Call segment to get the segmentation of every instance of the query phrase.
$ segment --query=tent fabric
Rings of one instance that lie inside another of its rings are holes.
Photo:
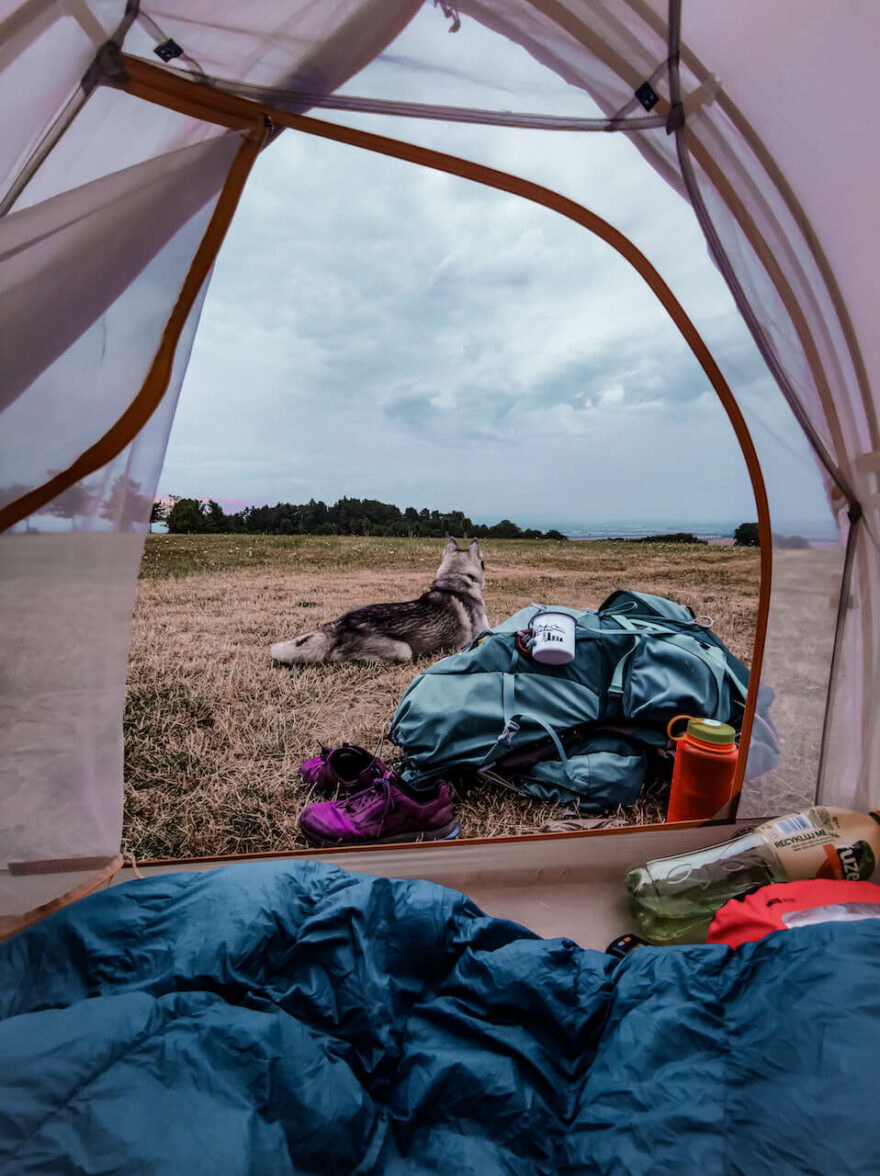
[[[0,8],[0,84],[4,113],[4,132],[0,146],[0,197],[5,194],[12,180],[37,148],[45,133],[62,115],[69,102],[77,96],[81,81],[101,44],[115,33],[124,13],[124,5],[113,3],[74,4],[66,5],[49,1],[40,3],[4,3]]]
[[[3,313],[0,340],[5,372],[0,410],[5,409],[25,391],[56,414],[62,405],[47,404],[47,392],[37,378],[101,319],[186,223],[194,218],[221,187],[239,143],[238,135],[230,134],[114,172],[4,218],[0,227],[0,305]],[[148,330],[156,344],[167,319],[167,288],[181,287],[190,258],[179,240],[164,259],[164,272],[150,273],[150,286],[157,290],[153,326],[130,324],[129,329]],[[114,371],[117,404],[108,403],[108,389],[89,389],[96,399],[94,405],[77,404],[77,415],[85,418],[85,428],[101,430],[101,417],[113,419],[132,396],[119,377],[130,368]],[[200,241],[207,219],[199,217],[191,235]],[[82,438],[70,438],[72,456],[85,447]],[[13,420],[12,429],[21,445],[22,422]],[[137,310],[146,317],[140,296]]]
[[[659,125],[630,135],[650,165],[693,202],[714,255],[792,412],[817,452],[844,540],[853,527],[843,597],[840,564],[814,552],[785,562],[772,599],[763,681],[780,699],[774,716],[789,777],[817,778],[824,801],[860,809],[876,803],[880,764],[877,675],[880,662],[880,521],[877,516],[880,439],[872,385],[880,366],[871,286],[878,231],[871,204],[877,174],[876,113],[868,91],[877,16],[869,0],[850,0],[833,12],[815,0],[784,0],[770,9],[751,0],[722,14],[692,2],[682,8],[682,41],[670,58],[667,5],[659,0],[469,0],[448,8],[464,37],[470,20],[524,48],[538,62],[590,96],[608,119],[641,116],[635,89],[649,81],[672,135]],[[166,15],[116,0],[81,0],[68,4],[29,1],[0,8],[0,104],[14,115],[0,150],[0,195],[10,207],[0,222],[0,286],[8,331],[0,355],[14,400],[3,413],[5,501],[18,496],[85,447],[136,393],[155,334],[170,309],[240,135],[97,84],[115,60],[100,48],[112,38],[126,52],[156,63],[155,46],[170,38],[184,51],[169,67],[205,90],[210,77],[279,94],[331,94],[383,52],[419,10],[415,0],[339,0],[331,5],[263,0],[244,9],[225,0],[185,0]],[[77,538],[60,540],[38,600],[28,604],[29,657],[44,661],[57,632],[49,618],[64,615],[67,568],[91,561],[84,535],[95,529],[143,530],[145,521],[90,494],[87,512],[58,502],[18,529],[46,531],[46,519],[68,518]],[[48,753],[76,811],[96,778],[118,809],[122,761],[102,758],[91,725],[63,721]],[[12,741],[10,775],[0,798],[0,821],[27,845],[31,824],[48,823],[39,786],[47,761],[31,741]],[[121,482],[116,499],[152,495],[186,353],[183,345],[162,419],[138,453],[155,461],[136,489]],[[122,712],[121,637],[111,674],[77,682],[83,699],[106,689],[107,723]],[[32,583],[29,559],[10,558],[16,534],[3,537],[7,600],[19,599]],[[133,594],[134,565],[121,543],[118,568],[92,590],[111,601],[125,576]],[[4,705],[24,709],[31,670],[17,658]],[[64,857],[94,852],[81,824],[72,824]],[[48,731],[54,702],[66,709],[73,683],[66,691],[38,691]],[[804,87],[821,77],[835,101],[804,103]],[[792,639],[808,623],[813,638],[793,666]],[[95,226],[106,224],[113,249],[96,246]],[[671,106],[679,78],[685,119]],[[27,819],[12,814],[27,794]],[[111,489],[124,470],[115,461]]]
[[[154,47],[169,37],[185,50],[186,57],[178,60],[182,68],[260,85],[276,85],[330,93],[379,54],[418,11],[421,0],[335,0],[331,5],[302,0],[280,3],[274,0],[248,6],[247,21],[243,23],[241,6],[233,0],[187,0],[159,14],[142,11],[125,42],[125,50],[154,61]]]
[[[121,837],[123,746],[121,718],[137,574],[156,484],[201,305],[200,298],[188,317],[162,405],[133,443],[100,470],[61,493],[38,516],[0,539],[0,618],[8,664],[17,668],[3,691],[0,782],[0,859],[4,863],[58,862],[59,894],[70,883],[69,859],[109,858],[118,852]],[[175,302],[242,139],[237,133],[205,135],[198,125],[196,143],[113,171],[123,153],[93,152],[81,183],[0,218],[0,354],[3,358],[3,428],[0,432],[1,506],[38,487],[95,443],[127,408],[150,368]],[[0,916],[21,913],[46,898],[44,875],[0,873]],[[86,124],[71,134],[84,154],[93,127]]]
[[[872,1171],[880,1143],[871,1074],[880,1046],[880,924],[876,921],[788,930],[744,947],[640,948],[622,961],[485,916],[464,896],[429,883],[367,878],[314,862],[244,864],[205,874],[164,875],[114,888],[61,912],[0,947],[0,1168],[5,1171],[297,1173],[307,1172],[628,1173],[687,1171],[745,1173]]]
[[[22,530],[0,538],[0,622],[7,664],[16,666],[15,689],[5,689],[0,704],[0,741],[2,745],[0,862],[64,862],[67,858],[110,858],[119,850],[122,828],[123,733],[121,715],[137,579],[156,484],[202,303],[200,299],[189,316],[163,403],[135,440],[112,461],[50,502],[37,522],[53,521],[61,530]],[[0,917],[19,914],[55,897],[46,887],[55,879],[57,895],[82,881],[75,862],[53,874],[13,874],[0,870]]]

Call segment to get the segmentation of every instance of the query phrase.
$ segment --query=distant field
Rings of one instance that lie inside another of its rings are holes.
[[[126,718],[126,851],[138,859],[288,849],[301,843],[295,818],[308,798],[296,775],[297,766],[323,743],[351,742],[376,747],[401,695],[420,665],[309,667],[293,671],[272,666],[267,647],[365,602],[413,598],[429,584],[439,561],[442,541],[331,537],[255,537],[237,536],[151,536],[147,541],[139,589],[129,673]],[[667,595],[713,617],[716,630],[739,657],[749,661],[756,608],[758,552],[740,548],[598,542],[486,541],[483,545],[487,568],[487,611],[493,624],[530,602],[596,607],[614,588],[626,586]],[[534,830],[565,817],[558,809],[487,788],[457,799],[463,835],[486,836]],[[626,815],[629,820],[658,818],[662,810],[650,804]]]

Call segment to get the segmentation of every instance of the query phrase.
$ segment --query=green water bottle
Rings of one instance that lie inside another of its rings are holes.
[[[805,811],[769,821],[727,842],[690,853],[654,860],[628,870],[626,884],[643,937],[656,944],[703,942],[714,914],[724,903],[755,888],[771,883],[821,877],[862,880],[871,878],[880,855],[880,813],[863,814],[817,805]]]
[[[626,876],[626,885],[644,938],[656,944],[703,942],[714,914],[729,899],[753,887],[784,880],[784,873],[775,867],[761,834],[753,832],[736,838],[730,842],[690,853],[648,862],[629,871]]]

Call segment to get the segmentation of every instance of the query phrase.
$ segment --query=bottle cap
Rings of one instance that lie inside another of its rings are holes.
[[[735,729],[731,726],[718,720],[692,718],[688,721],[687,730],[688,735],[702,742],[717,745],[733,745],[735,741]]]

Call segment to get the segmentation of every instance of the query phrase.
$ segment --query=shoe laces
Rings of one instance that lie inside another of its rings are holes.
[[[384,796],[384,802],[381,820],[385,819],[393,804],[393,799],[390,786],[393,776],[393,772],[387,772],[367,788],[342,802],[340,806],[353,814],[359,812],[372,802],[376,794]]]

